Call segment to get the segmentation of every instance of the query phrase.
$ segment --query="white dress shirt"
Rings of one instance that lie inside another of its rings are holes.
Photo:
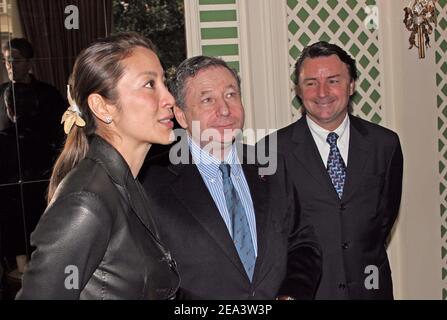
[[[325,167],[327,167],[327,163],[329,155],[330,149],[329,143],[326,141],[327,137],[330,132],[334,132],[338,135],[337,144],[338,148],[347,168],[348,164],[349,139],[350,135],[350,124],[349,117],[347,114],[340,126],[333,131],[329,131],[321,127],[312,120],[306,115],[306,120],[314,140],[316,144]]]

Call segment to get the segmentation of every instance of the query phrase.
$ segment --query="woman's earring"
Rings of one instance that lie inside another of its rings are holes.
[[[112,118],[110,115],[106,115],[108,116],[105,116],[104,120],[106,124],[110,124],[111,123],[113,119]]]

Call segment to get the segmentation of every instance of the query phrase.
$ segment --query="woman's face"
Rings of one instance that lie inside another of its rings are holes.
[[[153,51],[142,47],[138,47],[133,50],[132,54],[121,62],[124,68],[124,74],[117,84],[118,100],[118,107],[112,115],[115,128],[119,136],[128,147],[137,147],[143,144],[166,144],[170,143],[170,137],[173,126],[173,112],[174,98],[169,92],[165,84],[164,72],[157,56]]]

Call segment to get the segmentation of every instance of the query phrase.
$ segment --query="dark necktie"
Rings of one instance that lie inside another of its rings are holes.
[[[250,280],[252,280],[254,269],[256,259],[247,217],[243,206],[235,188],[231,180],[230,173],[230,165],[225,163],[221,163],[219,168],[222,173],[223,181],[223,188],[227,207],[230,217],[233,237],[233,241],[246,272]]]
[[[340,199],[341,199],[345,182],[346,176],[346,167],[337,145],[338,134],[332,132],[327,135],[327,141],[330,146],[330,150],[327,165],[327,170],[330,177],[333,185]]]

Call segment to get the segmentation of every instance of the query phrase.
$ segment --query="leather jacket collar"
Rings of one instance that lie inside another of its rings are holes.
[[[86,158],[89,158],[97,162],[103,166],[107,173],[114,182],[121,186],[125,186],[127,179],[134,179],[127,163],[121,154],[109,143],[104,139],[98,135],[93,135],[90,143],[89,150],[86,155]]]

